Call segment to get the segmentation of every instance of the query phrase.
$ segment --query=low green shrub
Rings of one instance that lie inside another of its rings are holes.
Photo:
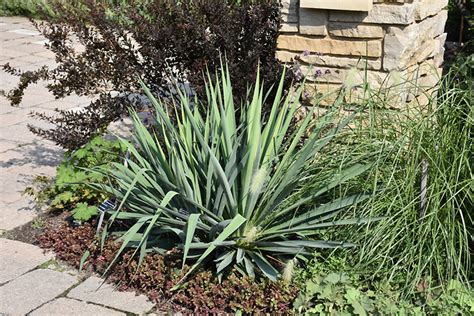
[[[27,193],[34,195],[37,201],[43,204],[47,203],[51,210],[55,212],[71,211],[74,219],[82,222],[87,221],[97,214],[97,205],[103,202],[108,196],[99,191],[93,190],[83,183],[91,181],[100,183],[106,181],[106,177],[100,175],[89,171],[88,169],[99,166],[105,167],[110,165],[113,161],[119,161],[120,155],[123,151],[119,141],[111,141],[99,136],[93,139],[87,144],[77,150],[67,152],[62,162],[57,168],[55,178],[51,180],[43,178],[36,180],[42,182],[40,189],[36,191],[33,187],[27,188]]]
[[[139,118],[134,114],[135,131],[132,142],[122,139],[123,145],[132,153],[127,167],[120,163],[113,163],[112,170],[98,170],[99,174],[110,177],[112,183],[89,184],[94,188],[115,197],[120,205],[111,215],[109,226],[117,220],[126,220],[130,225],[121,234],[122,246],[116,257],[127,247],[134,247],[142,260],[147,251],[160,251],[164,253],[175,246],[183,251],[183,263],[191,260],[195,262],[188,274],[204,263],[213,261],[217,275],[222,276],[233,269],[244,275],[263,275],[273,280],[279,279],[281,269],[284,279],[290,279],[295,260],[309,254],[311,249],[349,247],[354,245],[346,242],[320,240],[324,228],[367,223],[375,219],[359,217],[347,218],[337,217],[345,210],[369,198],[370,194],[361,193],[332,195],[332,190],[347,181],[364,173],[371,165],[349,161],[321,174],[312,174],[313,165],[319,161],[315,158],[347,124],[351,117],[337,121],[333,110],[313,123],[311,111],[294,129],[290,129],[295,112],[300,105],[299,100],[300,88],[295,94],[283,95],[284,74],[274,92],[276,96],[272,101],[264,99],[268,94],[258,76],[249,99],[243,99],[240,113],[236,112],[230,75],[226,67],[221,72],[215,84],[210,81],[206,86],[207,99],[203,101],[180,92],[173,123],[163,99],[156,99],[145,86],[144,89],[156,109],[156,130],[150,132]],[[314,190],[301,195],[299,189],[309,180]],[[270,101],[272,105],[267,117],[262,115],[262,109],[266,101]],[[200,106],[210,109],[205,116],[201,116]]]

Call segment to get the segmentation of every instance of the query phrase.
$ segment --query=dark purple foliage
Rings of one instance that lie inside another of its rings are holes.
[[[57,14],[53,17],[45,15],[43,22],[34,24],[49,41],[48,47],[56,54],[57,69],[44,67],[36,71],[20,73],[8,65],[3,66],[7,72],[21,76],[20,85],[6,94],[12,105],[20,105],[25,88],[39,80],[46,80],[50,91],[59,99],[74,93],[78,95],[99,96],[83,112],[75,113],[59,111],[55,117],[38,114],[36,116],[55,125],[54,129],[47,130],[31,127],[34,132],[68,149],[77,148],[101,131],[110,123],[123,117],[130,106],[139,107],[144,103],[137,95],[141,94],[139,78],[157,95],[168,97],[173,94],[169,82],[189,82],[192,91],[202,97],[207,69],[212,75],[217,71],[223,59],[227,60],[238,107],[247,93],[248,85],[254,81],[258,67],[268,88],[279,80],[283,66],[275,57],[280,15],[279,3],[271,0],[244,0],[239,3],[219,0],[157,0],[143,1],[132,0],[121,6],[110,5],[115,1],[85,0],[66,1],[55,0],[49,1]],[[82,49],[76,51],[73,38],[81,44]],[[288,71],[288,84],[292,77]]]

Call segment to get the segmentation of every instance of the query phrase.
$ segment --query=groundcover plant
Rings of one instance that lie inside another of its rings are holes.
[[[215,83],[206,84],[207,101],[202,102],[181,92],[173,107],[176,112],[172,115],[168,112],[170,107],[154,97],[144,85],[144,89],[156,109],[156,128],[152,133],[133,112],[135,130],[132,141],[121,140],[131,153],[126,166],[116,162],[111,170],[98,170],[110,176],[112,185],[92,185],[117,198],[119,208],[111,214],[109,225],[119,219],[131,224],[121,234],[122,245],[115,258],[127,247],[134,247],[140,262],[148,251],[164,252],[171,248],[181,248],[184,262],[192,260],[193,264],[184,277],[206,262],[213,260],[217,275],[221,276],[233,268],[244,275],[262,274],[274,281],[278,278],[282,269],[286,278],[297,259],[308,254],[315,248],[349,247],[354,245],[346,242],[319,240],[322,229],[334,226],[367,223],[376,219],[340,217],[341,212],[349,207],[367,199],[370,195],[362,193],[328,199],[328,193],[343,182],[359,175],[370,168],[369,164],[348,164],[335,169],[331,175],[314,181],[320,181],[314,191],[298,196],[298,190],[308,177],[316,156],[350,121],[350,117],[336,123],[335,111],[313,122],[311,111],[295,128],[291,129],[295,112],[299,106],[300,89],[293,94],[283,95],[284,74],[276,91],[269,117],[262,117],[262,107],[267,92],[257,76],[251,98],[246,99],[237,117],[229,72],[224,67]],[[204,106],[208,109],[204,117],[199,110]]]

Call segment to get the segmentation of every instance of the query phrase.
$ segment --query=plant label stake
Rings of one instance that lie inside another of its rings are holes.
[[[96,231],[96,234],[98,234],[102,225],[104,217],[105,214],[107,210],[111,210],[115,209],[116,205],[115,203],[108,199],[102,203],[98,208],[98,209],[100,213],[99,219]]]
[[[98,209],[100,213],[99,219],[96,231],[96,234],[98,234],[102,225],[105,214],[107,210],[114,210],[116,206],[115,202],[112,201],[108,199],[102,203],[98,208]],[[127,150],[124,161],[124,166],[128,168],[128,161],[130,158],[131,153],[130,150]]]

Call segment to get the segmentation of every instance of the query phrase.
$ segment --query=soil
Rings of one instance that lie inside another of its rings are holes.
[[[2,238],[5,238],[19,241],[35,245],[38,245],[38,237],[43,231],[46,225],[53,227],[58,226],[67,221],[70,216],[70,213],[64,212],[59,214],[49,212],[51,213],[41,213],[33,220],[21,226],[14,228],[13,230],[7,231],[2,234]]]

